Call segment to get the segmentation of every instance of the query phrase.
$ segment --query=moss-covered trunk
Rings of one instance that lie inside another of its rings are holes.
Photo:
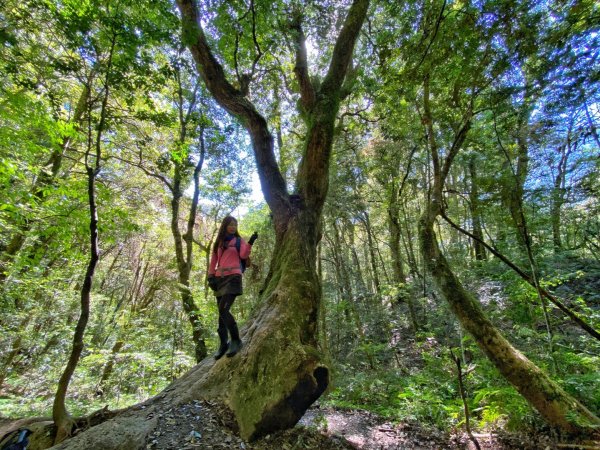
[[[510,344],[487,318],[474,296],[466,291],[451,269],[446,259],[440,251],[433,228],[436,213],[434,204],[421,218],[419,225],[421,247],[427,267],[437,287],[445,298],[464,329],[472,335],[478,345],[501,373],[544,418],[548,423],[569,432],[581,432],[594,426],[600,425],[600,420],[586,408],[556,384],[540,369]]]
[[[308,221],[302,211],[290,218],[286,232],[278,237],[272,264],[273,269],[267,280],[262,303],[242,329],[242,339],[247,343],[239,358],[219,360],[212,369],[211,380],[207,380],[202,390],[215,394],[234,412],[242,436],[249,439],[274,430],[291,427],[299,420],[306,410],[325,390],[329,382],[329,370],[321,359],[321,353],[317,347],[317,325],[321,294],[316,269],[316,243],[306,238],[317,225]]]
[[[234,414],[242,437],[251,439],[278,429],[284,429],[292,426],[299,420],[306,410],[325,390],[329,382],[329,369],[321,358],[321,353],[317,347],[316,331],[321,294],[316,269],[316,242],[309,237],[317,226],[303,210],[297,210],[291,215],[286,231],[278,235],[270,272],[266,281],[262,302],[241,329],[241,338],[246,343],[239,355],[234,358],[223,358],[215,362],[210,358],[173,384],[167,391],[173,390],[174,402],[187,401],[200,398],[218,400],[228,406]]]
[[[217,361],[207,358],[181,378],[174,382],[159,395],[142,405],[137,405],[115,417],[61,444],[57,449],[135,449],[144,447],[146,440],[156,425],[156,418],[160,411],[197,399],[213,400],[225,404],[235,415],[241,436],[249,440],[276,430],[291,427],[300,419],[310,404],[318,398],[328,386],[330,372],[317,343],[316,332],[321,294],[316,269],[316,241],[306,236],[318,236],[318,224],[313,221],[313,215],[298,208],[291,214],[286,231],[278,235],[272,265],[266,283],[262,301],[241,330],[241,336],[245,344],[240,354],[233,358],[223,358]]]

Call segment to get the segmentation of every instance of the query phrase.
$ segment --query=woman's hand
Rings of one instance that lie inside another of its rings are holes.
[[[253,245],[253,244],[258,237],[258,234],[255,230],[254,232],[251,236],[248,242],[249,245]]]
[[[209,276],[207,280],[208,282],[209,287],[214,291],[216,291],[218,286],[217,279],[215,276]]]

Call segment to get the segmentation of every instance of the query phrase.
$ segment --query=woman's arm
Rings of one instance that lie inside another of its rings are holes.
[[[218,258],[218,252],[213,252],[211,256],[210,264],[209,265],[208,276],[214,276],[216,269],[217,262]]]

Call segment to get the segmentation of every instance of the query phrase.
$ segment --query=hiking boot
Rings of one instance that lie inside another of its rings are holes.
[[[237,324],[234,323],[230,331],[231,336],[231,340],[229,344],[229,349],[226,354],[227,357],[232,357],[240,351],[243,346],[243,344],[240,338],[238,329]]]
[[[239,339],[234,340],[233,338],[229,345],[229,349],[226,354],[227,357],[232,357],[236,354],[241,350],[243,346],[243,342]]]
[[[221,344],[219,348],[215,353],[214,355],[214,359],[217,360],[221,358],[227,351],[229,347],[228,343],[224,343],[226,344]]]
[[[219,327],[218,332],[220,340],[220,346],[216,353],[214,355],[214,359],[217,360],[221,358],[227,351],[229,347],[229,345],[227,341],[228,334],[227,333],[227,329],[220,329]]]

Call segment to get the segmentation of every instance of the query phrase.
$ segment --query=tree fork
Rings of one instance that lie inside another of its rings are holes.
[[[276,244],[270,271],[265,282],[262,305],[249,321],[250,326],[241,331],[246,345],[239,356],[230,361],[219,360],[204,377],[201,390],[222,400],[234,413],[243,437],[250,439],[272,431],[293,426],[311,403],[323,393],[329,383],[329,370],[320,362],[321,356],[317,348],[316,334],[321,292],[315,265],[317,245],[320,239],[322,209],[328,189],[328,173],[334,129],[334,120],[339,108],[342,87],[350,66],[354,46],[366,15],[369,0],[353,0],[335,45],[328,72],[315,98],[306,98],[314,89],[309,78],[300,75],[305,86],[302,90],[303,103],[310,104],[309,119],[304,155],[301,162],[296,183],[300,195],[290,196],[274,154],[274,141],[264,118],[246,97],[246,93],[233,87],[226,78],[223,69],[212,53],[200,24],[198,5],[194,0],[177,0],[182,19],[183,41],[189,48],[207,88],[222,107],[241,122],[250,135],[264,197],[273,214]]]

